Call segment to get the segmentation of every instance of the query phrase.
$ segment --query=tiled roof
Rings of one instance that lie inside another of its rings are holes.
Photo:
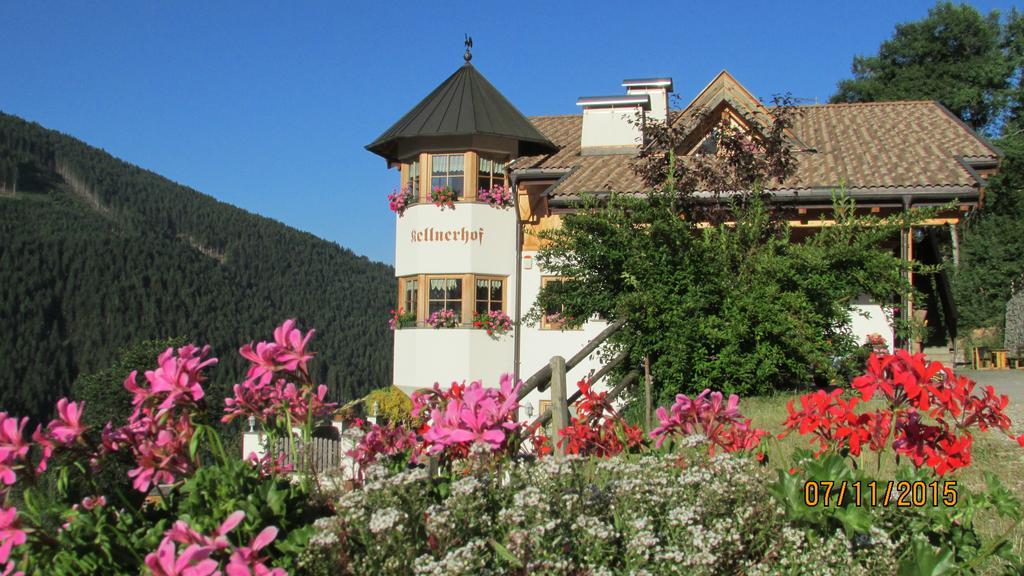
[[[865,191],[903,193],[930,190],[961,190],[978,187],[977,181],[957,158],[964,157],[970,160],[996,159],[999,153],[936,102],[928,101],[894,102],[803,106],[794,123],[793,133],[813,151],[797,152],[798,168],[796,176],[785,183],[786,190],[833,189],[844,183],[850,192]],[[513,164],[515,169],[563,169],[572,171],[552,192],[552,196],[575,197],[582,193],[610,191],[631,192],[642,191],[643,185],[630,168],[631,155],[584,156],[580,154],[582,115],[530,117],[538,130],[561,149],[551,155],[522,157]]]

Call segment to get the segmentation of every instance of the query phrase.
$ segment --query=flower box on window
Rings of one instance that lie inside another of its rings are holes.
[[[565,328],[566,324],[572,322],[573,318],[566,316],[559,312],[546,314],[542,317],[543,322],[541,328],[557,330]]]
[[[459,325],[459,321],[458,317],[454,311],[446,308],[433,312],[428,318],[426,322],[427,324],[436,329],[443,328],[454,328]]]
[[[402,307],[397,310],[392,310],[390,319],[389,320],[389,327],[393,330],[409,327],[414,327],[416,324],[416,313],[412,311],[404,313]]]
[[[457,198],[457,192],[449,186],[435,186],[431,192],[431,200],[435,205],[444,209],[445,207],[454,209],[454,203]]]
[[[398,215],[402,216],[407,207],[415,202],[415,200],[412,189],[408,187],[404,187],[399,190],[395,190],[390,194],[388,196],[389,205],[390,209]]]
[[[513,326],[511,318],[501,310],[496,311],[482,312],[474,316],[473,323],[473,327],[485,330],[489,336],[499,336],[510,332]]]
[[[513,199],[511,191],[503,185],[493,185],[490,189],[482,188],[477,192],[477,200],[493,207],[502,208],[507,208],[513,206]]]

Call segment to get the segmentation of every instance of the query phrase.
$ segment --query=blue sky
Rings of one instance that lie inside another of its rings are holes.
[[[687,102],[724,67],[761,99],[787,91],[799,98],[827,100],[839,80],[848,76],[853,55],[874,53],[897,23],[924,18],[932,1],[710,2],[508,2],[152,2],[135,0],[119,2],[6,2],[0,22],[0,109],[75,136],[126,160],[232,204],[313,233],[379,261],[394,262],[394,224],[385,197],[398,181],[382,160],[362,148],[461,65],[464,32],[475,37],[474,65],[526,115],[575,113],[577,96],[621,93],[620,80],[629,77],[672,75],[681,98]],[[972,3],[981,10],[1008,10],[1013,3],[987,0]]]

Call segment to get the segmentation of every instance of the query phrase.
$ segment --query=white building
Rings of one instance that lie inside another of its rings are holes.
[[[725,71],[718,76],[682,111],[670,110],[671,77],[624,80],[625,95],[577,99],[583,114],[526,118],[470,64],[468,51],[465,64],[366,148],[399,170],[401,187],[410,191],[411,203],[396,219],[396,274],[399,283],[394,306],[415,315],[414,324],[395,331],[393,383],[408,392],[440,382],[481,380],[496,387],[500,373],[513,372],[523,380],[547,364],[552,355],[572,356],[606,326],[593,320],[579,330],[562,330],[559,325],[522,326],[508,334],[491,336],[471,324],[475,313],[502,309],[517,323],[531,307],[543,283],[556,280],[536,265],[537,231],[556,226],[573,201],[587,194],[643,189],[629,165],[641,136],[632,120],[638,112],[655,119],[675,119],[697,109],[713,111],[721,120],[743,123],[772,114]],[[797,186],[772,192],[778,201],[793,202],[800,219],[789,222],[797,237],[828,223],[832,190],[843,182],[862,210],[882,215],[917,205],[959,202],[959,207],[928,223],[928,233],[946,229],[979,202],[986,172],[996,168],[998,153],[935,102],[808,106],[791,136],[796,151],[801,155]],[[892,344],[893,332],[877,304],[858,302],[853,328],[860,337],[878,332]],[[514,190],[515,206],[496,207],[481,201],[477,192],[500,184]],[[894,249],[910,259],[928,248],[908,233]],[[431,313],[450,309],[459,326],[435,329],[427,324]],[[434,187],[449,187],[457,196],[452,207],[435,205],[430,196]],[[593,354],[569,373],[570,383],[601,366]],[[918,287],[929,293],[930,306],[951,306],[947,295],[932,291],[930,284]],[[528,413],[539,413],[546,393],[533,392],[526,401]],[[707,134],[694,133],[692,140],[698,148]],[[910,314],[912,303],[904,303],[904,313]]]

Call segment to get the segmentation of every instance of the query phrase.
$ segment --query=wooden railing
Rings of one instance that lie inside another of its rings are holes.
[[[581,362],[595,350],[611,336],[624,326],[626,319],[621,319],[614,322],[607,327],[577,353],[569,359],[564,361],[566,370],[570,370]],[[540,369],[523,383],[518,395],[518,400],[521,401],[533,390],[543,391],[547,389],[552,377],[551,365],[549,364]]]
[[[551,391],[551,405],[530,424],[521,430],[527,435],[531,434],[538,428],[551,422],[555,430],[560,430],[569,424],[568,407],[575,403],[583,394],[577,389],[570,397],[567,393],[567,372],[576,366],[625,325],[626,319],[619,319],[608,326],[577,353],[567,360],[560,356],[553,356],[549,363],[525,381],[518,394],[518,400],[522,401],[533,390],[545,391],[550,385]],[[614,400],[627,388],[640,379],[641,373],[639,368],[633,367],[608,393],[606,399]],[[591,382],[597,382],[628,359],[630,351],[622,350],[590,377]],[[564,455],[564,447],[559,447],[556,442],[554,447],[556,454]]]

